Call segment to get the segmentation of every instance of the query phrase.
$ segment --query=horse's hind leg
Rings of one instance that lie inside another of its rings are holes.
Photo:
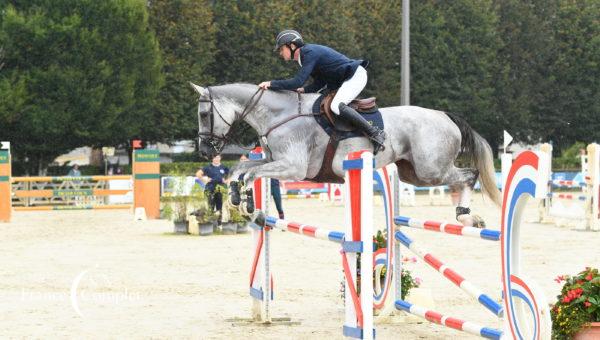
[[[448,174],[444,180],[444,184],[447,184],[451,190],[459,193],[459,202],[456,208],[456,219],[464,225],[469,226],[484,227],[484,222],[479,218],[471,215],[471,211],[469,207],[471,203],[471,195],[479,174],[476,169],[466,168],[457,168],[453,167],[448,173]]]

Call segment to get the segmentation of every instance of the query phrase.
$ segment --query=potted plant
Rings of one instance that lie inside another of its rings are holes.
[[[178,234],[188,234],[187,217],[187,203],[188,197],[184,196],[167,196],[161,198],[161,202],[165,203],[163,210],[163,216],[168,219],[172,221],[174,225],[174,232]]]
[[[247,224],[249,220],[243,216],[242,215],[237,208],[234,208],[229,210],[230,217],[230,221],[234,223],[235,223],[237,233],[246,233],[248,230]]]
[[[223,186],[217,186],[215,192],[221,193],[223,200],[223,206],[221,220],[221,227],[222,233],[228,235],[235,234],[239,232],[242,233],[246,232],[246,224],[248,220],[243,217],[240,212],[238,207],[231,205],[228,196],[227,188]]]
[[[553,339],[600,339],[600,275],[598,269],[588,267],[585,270],[574,276],[563,275],[554,279],[559,283],[564,282],[560,295],[557,296],[557,301],[551,310],[551,314],[553,325]]]
[[[421,283],[421,279],[413,277],[410,271],[402,267],[401,274],[401,298],[403,301],[412,288],[418,288]],[[373,281],[374,291],[378,294],[380,294],[382,288],[385,284],[386,275],[388,268],[385,266],[374,266]],[[387,237],[386,239],[387,232],[378,231],[376,236],[373,237],[373,258],[375,258],[378,254],[387,252]],[[357,292],[360,293],[360,283],[361,279],[360,272],[360,258],[362,254],[358,254],[357,259]],[[342,300],[345,300],[345,282],[344,279],[341,283],[341,289],[340,289]],[[405,263],[409,262],[416,263],[416,258],[403,257],[401,262]],[[377,314],[380,312],[376,310],[375,313]]]
[[[401,271],[401,299],[404,300],[407,295],[412,288],[418,288],[420,285],[420,279],[413,277],[410,271],[404,268],[404,265]],[[374,252],[374,256],[379,253],[385,253],[387,250],[387,237],[386,239],[387,232],[383,232],[379,230],[373,240]],[[379,284],[376,280],[374,283],[374,287],[381,287],[386,283],[384,282],[386,275],[387,269],[388,268],[384,266],[379,272],[379,277],[374,277],[375,280],[379,279]],[[405,257],[401,259],[403,263],[412,262],[412,263],[416,262],[416,258],[411,258]],[[379,271],[375,271],[376,274]]]
[[[199,233],[200,236],[206,236],[214,233],[215,223],[219,217],[213,210],[208,207],[208,203],[200,206],[191,213],[195,221],[198,225]]]
[[[207,206],[206,199],[202,190],[199,185],[192,185],[190,190],[188,184],[188,178],[183,175],[173,177],[171,184],[171,190],[169,195],[161,197],[161,202],[164,203],[163,216],[172,221],[174,225],[175,233],[186,234],[189,232],[188,223],[192,211],[202,210],[200,207]],[[206,209],[201,213],[197,213],[203,220],[212,218],[212,214]]]

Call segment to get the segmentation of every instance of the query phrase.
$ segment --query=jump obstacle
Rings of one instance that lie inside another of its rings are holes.
[[[310,199],[317,198],[321,201],[330,202],[336,204],[342,204],[344,200],[344,185],[336,183],[314,183],[302,181],[296,182],[282,182],[283,199]],[[416,195],[415,186],[401,181],[398,191],[400,205],[411,206],[416,206]],[[446,188],[444,186],[428,187],[429,205],[457,205],[454,201],[450,202],[445,193]],[[289,190],[301,190],[297,193],[288,193]]]
[[[382,307],[388,298],[393,301],[396,308],[444,326],[488,338],[497,339],[503,337],[541,339],[549,338],[551,327],[550,315],[545,298],[535,284],[525,279],[520,264],[520,231],[522,214],[529,197],[545,197],[547,188],[547,162],[545,153],[523,152],[516,160],[507,176],[506,189],[503,193],[501,231],[476,228],[442,222],[424,221],[402,216],[392,217],[395,213],[394,190],[397,183],[397,172],[393,164],[376,171],[372,170],[373,158],[369,152],[351,153],[344,162],[346,173],[346,232],[331,230],[269,217],[252,225],[255,247],[250,279],[250,294],[254,302],[252,313],[255,321],[266,323],[271,322],[270,305],[273,299],[273,279],[270,273],[270,232],[275,228],[305,236],[333,242],[341,246],[342,262],[345,279],[345,321],[342,332],[347,337],[371,339],[375,336],[373,311]],[[400,278],[401,268],[400,244],[405,246],[448,279],[471,296],[496,316],[504,319],[504,330],[502,331],[455,318],[432,311],[399,299],[401,292]],[[501,243],[503,305],[498,303],[420,246],[404,233],[394,227],[392,221],[399,227],[417,228],[462,236],[468,236]],[[386,222],[389,237],[387,247],[380,256],[373,253],[373,200],[373,181],[383,185]],[[264,211],[267,207],[267,180],[257,179],[253,185],[256,208]],[[384,287],[379,290],[374,288],[372,277],[373,273],[383,261],[387,267]],[[374,292],[366,294],[358,294],[357,277],[361,277],[360,292]],[[356,271],[358,254],[360,254],[360,272]]]
[[[154,219],[159,218],[160,182],[159,150],[135,149],[133,153],[132,175],[96,176],[83,176],[73,177],[69,176],[51,177],[11,177],[11,166],[10,149],[0,150],[0,222],[10,222],[12,211],[68,210],[105,209],[134,209],[143,208],[147,218]],[[107,197],[113,195],[123,195],[133,192],[133,204],[107,204]],[[108,189],[109,181],[128,181],[133,182],[132,189]]]
[[[548,180],[548,192],[546,197],[540,202],[539,217],[539,222],[546,223],[551,223],[559,225],[570,225],[575,224],[581,229],[592,231],[600,231],[600,146],[594,143],[587,146],[587,155],[581,155],[582,182],[574,181]],[[546,143],[541,146],[541,151],[547,154],[549,163],[548,170],[548,178],[551,179],[551,164],[552,146]],[[552,191],[553,187],[557,187],[573,189],[581,188],[582,190],[578,192],[559,193]],[[571,202],[567,205],[563,204],[567,201]]]

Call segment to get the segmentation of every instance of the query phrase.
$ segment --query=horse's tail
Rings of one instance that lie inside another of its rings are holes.
[[[458,127],[461,133],[462,138],[461,143],[461,155],[467,158],[470,164],[478,170],[481,187],[483,192],[489,197],[499,206],[501,205],[501,195],[496,185],[495,172],[491,147],[484,138],[479,135],[464,119],[454,114],[446,112],[449,117]]]

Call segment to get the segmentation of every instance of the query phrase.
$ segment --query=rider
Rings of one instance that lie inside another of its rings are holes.
[[[365,68],[368,62],[361,60],[353,60],[329,47],[315,44],[305,44],[300,34],[294,30],[284,30],[277,35],[274,51],[279,51],[279,55],[286,61],[295,60],[300,64],[300,69],[294,78],[283,80],[275,80],[263,82],[258,85],[261,89],[286,90],[294,90],[300,93],[317,92],[326,86],[329,91],[338,90],[331,103],[331,110],[337,115],[367,135],[373,141],[374,155],[380,150],[384,149],[385,132],[372,125],[357,112],[347,105],[360,94],[367,82],[367,72]],[[313,83],[305,87],[302,87],[310,75],[313,79]]]

